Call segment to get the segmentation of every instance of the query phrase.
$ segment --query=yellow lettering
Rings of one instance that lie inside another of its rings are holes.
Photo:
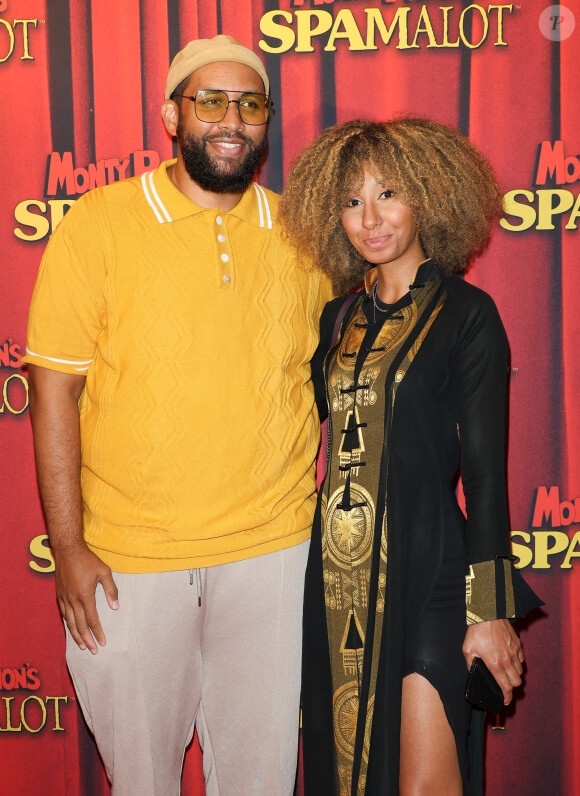
[[[379,9],[373,8],[364,9],[367,16],[367,32],[366,49],[379,49],[375,44],[375,27],[377,28],[382,40],[386,46],[387,45],[398,27],[399,39],[396,49],[409,49],[408,38],[407,18],[411,10],[409,7],[399,7],[394,16],[391,25],[387,28],[385,21]]]
[[[262,39],[258,43],[260,48],[264,51],[270,53],[281,53],[286,52],[292,48],[296,38],[292,29],[275,21],[276,17],[280,17],[288,23],[292,23],[293,16],[290,12],[281,10],[270,11],[263,15],[260,21],[260,30],[263,35],[273,39],[277,39],[281,42],[279,46],[272,46]]]
[[[568,537],[565,532],[555,531],[537,531],[533,533],[535,540],[535,562],[532,568],[537,568],[542,569],[551,568],[551,564],[548,561],[548,557],[562,552],[567,549],[569,541]],[[550,538],[554,542],[550,547],[549,543]]]
[[[440,7],[444,17],[443,23],[444,21],[443,42],[441,46],[449,48],[459,47],[459,36],[455,42],[449,42],[449,12],[453,10],[453,6],[448,6],[446,7]]]
[[[12,726],[11,706],[10,704],[14,699],[14,697],[1,697],[5,705],[6,719],[6,727],[0,727],[0,732],[22,732],[22,724],[20,724],[16,727]]]
[[[513,3],[508,5],[488,5],[488,15],[492,10],[497,10],[498,14],[497,25],[497,37],[494,46],[507,46],[507,43],[503,39],[503,14],[505,10],[509,10],[510,15],[513,11]]]
[[[331,29],[333,20],[332,13],[325,11],[300,10],[296,12],[297,26],[297,45],[294,52],[314,52],[314,48],[312,45],[312,37],[319,36]],[[309,24],[312,19],[318,20],[314,28]]]
[[[485,11],[480,5],[472,4],[463,10],[460,17],[459,24],[459,31],[461,39],[466,46],[471,49],[477,49],[482,45],[486,38],[488,33],[489,25],[488,19]],[[483,33],[481,39],[476,43],[469,41],[465,34],[464,21],[467,12],[471,10],[476,10],[480,13],[483,23]]]
[[[561,568],[571,568],[572,564],[570,563],[570,559],[573,558],[580,557],[580,532],[576,532],[570,543],[567,553],[561,566]]]
[[[421,9],[419,20],[413,41],[410,47],[413,48],[419,48],[420,44],[417,44],[417,39],[420,34],[427,34],[429,42],[426,48],[438,47],[438,46],[432,26],[428,11],[427,6],[423,5]],[[422,22],[424,26],[422,27]]]
[[[32,695],[23,700],[20,710],[20,715],[22,724],[27,731],[31,733],[37,733],[43,728],[46,722],[46,708],[42,699],[36,695]],[[28,723],[26,717],[26,704],[31,701],[36,701],[39,705],[41,710],[42,720],[39,726],[34,730]]]
[[[574,200],[573,194],[569,191],[561,189],[540,189],[537,191],[538,201],[538,223],[536,229],[541,230],[554,230],[553,216],[564,213],[572,207]],[[557,205],[553,203],[554,198],[558,200]]]
[[[0,56],[0,63],[6,62],[10,58],[13,53],[15,44],[15,39],[13,30],[11,25],[5,19],[0,19],[0,25],[4,26],[8,34],[9,43],[9,47],[6,55],[3,57]]]
[[[580,216],[580,193],[576,199],[574,206],[567,224],[565,225],[565,229],[570,230],[577,229],[576,219]]]
[[[28,387],[28,383],[26,379],[22,374],[14,373],[7,378],[4,383],[2,393],[3,401],[0,407],[0,413],[4,413],[5,407],[10,414],[19,415],[23,413],[28,407],[29,402]],[[9,394],[9,385],[14,379],[24,387],[24,399],[21,408],[18,408],[13,405],[14,396]]]
[[[366,45],[362,38],[351,10],[342,8],[338,13],[335,19],[327,44],[324,48],[325,51],[336,51],[335,40],[339,38],[343,39],[346,38],[349,40],[349,51],[362,51],[366,49]],[[342,24],[344,30],[338,30]]]
[[[533,554],[532,550],[523,544],[517,543],[514,541],[514,537],[521,537],[527,545],[531,542],[531,537],[529,533],[521,531],[512,531],[511,534],[513,554],[518,557],[519,561],[514,566],[519,569],[527,567],[533,560]]]
[[[42,565],[33,560],[29,561],[29,567],[33,570],[40,573],[51,573],[55,571],[55,561],[51,549],[47,543],[49,538],[46,534],[42,534],[33,538],[30,543],[29,549],[32,556],[43,561],[49,562],[45,565]]]
[[[21,56],[21,60],[34,60],[33,56],[30,55],[29,46],[29,41],[28,26],[32,23],[36,29],[39,20],[37,19],[30,19],[26,20],[22,19],[14,19],[13,23],[15,29],[18,24],[22,24],[23,34],[23,55]]]
[[[52,731],[64,731],[64,728],[60,724],[60,707],[59,702],[62,701],[66,704],[68,703],[68,696],[46,696],[46,702],[48,706],[49,700],[54,700],[54,704],[55,724]]]
[[[14,235],[20,239],[26,241],[37,241],[42,239],[49,233],[50,227],[49,221],[44,216],[31,212],[28,208],[33,206],[39,208],[43,214],[46,212],[46,205],[44,202],[32,200],[24,200],[17,205],[15,209],[15,221],[36,231],[32,234],[26,233],[18,227],[14,227]]]
[[[522,223],[518,225],[511,224],[507,219],[501,218],[499,223],[501,227],[509,231],[523,231],[532,227],[536,220],[536,212],[534,208],[517,201],[516,197],[521,196],[525,197],[531,204],[534,200],[534,193],[526,190],[515,189],[505,194],[503,200],[503,209],[506,214],[521,219]]]

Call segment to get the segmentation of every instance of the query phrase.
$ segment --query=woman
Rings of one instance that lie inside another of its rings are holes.
[[[304,617],[303,700],[305,788],[306,796],[425,794],[432,796],[480,792],[483,713],[478,711],[478,735],[464,693],[469,666],[477,656],[487,664],[509,705],[513,688],[521,683],[524,654],[509,621],[540,603],[511,564],[505,481],[506,403],[509,346],[495,306],[490,296],[454,275],[488,242],[490,224],[501,212],[501,194],[486,159],[465,137],[442,124],[410,117],[383,124],[355,121],[328,129],[306,149],[291,171],[281,205],[281,218],[292,244],[332,278],[337,293],[344,296],[365,281],[343,320],[337,345],[332,338],[344,298],[327,304],[321,320],[321,343],[312,365],[320,417],[329,416],[327,472],[320,491],[306,578]],[[455,491],[460,458],[468,521],[458,507]]]

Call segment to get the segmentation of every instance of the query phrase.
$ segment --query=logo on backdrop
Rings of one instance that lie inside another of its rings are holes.
[[[517,568],[522,568],[530,566],[534,569],[549,569],[554,566],[563,569],[571,569],[575,558],[580,558],[580,497],[563,500],[558,486],[538,486],[532,506],[532,531],[511,531],[513,553],[518,557]]]
[[[30,553],[33,557],[29,562],[29,567],[35,572],[42,574],[52,574],[55,570],[55,561],[49,544],[48,535],[44,533],[33,538],[30,543],[29,548]]]
[[[20,666],[0,668],[0,733],[27,733],[36,734],[46,729],[55,732],[65,732],[62,724],[63,716],[63,707],[69,703],[69,696],[43,696],[33,692],[40,690],[41,684],[38,668],[26,663]]]
[[[268,11],[260,18],[260,30],[264,38],[259,41],[260,48],[267,53],[279,54],[291,51],[298,53],[311,53],[320,48],[328,52],[335,52],[338,47],[354,51],[373,51],[385,47],[401,50],[464,48],[477,49],[487,44],[495,46],[507,46],[506,33],[509,18],[519,6],[512,4],[466,5],[459,3],[442,5],[408,0],[381,0],[385,8],[375,7],[353,10],[342,6],[347,0],[291,0],[291,11],[281,9]],[[321,5],[333,5],[332,11],[319,9]]]
[[[563,5],[558,4],[547,7],[541,14],[539,18],[539,24],[540,30],[545,37],[552,41],[563,41],[570,37],[574,31],[575,27],[575,18],[573,13],[570,9]]]
[[[34,61],[34,40],[39,24],[44,24],[44,20],[15,18],[10,19],[2,16],[0,20],[0,65],[11,60]],[[0,14],[7,12],[8,5],[7,0],[0,0]]]
[[[135,150],[128,157],[121,159],[111,158],[83,165],[76,165],[72,151],[53,152],[48,156],[45,180],[45,194],[43,199],[26,199],[18,203],[13,213],[18,226],[14,228],[14,235],[23,241],[32,242],[39,241],[51,234],[78,197],[88,190],[141,174],[158,166],[160,162],[159,154],[153,150]]]
[[[532,228],[538,230],[553,230],[562,226],[566,230],[577,230],[580,213],[580,192],[570,190],[568,186],[580,182],[580,155],[566,152],[564,140],[549,141],[545,140],[538,145],[535,173],[532,184],[536,191],[523,188],[514,189],[504,194],[504,213],[514,219],[502,218],[499,223],[504,229],[514,232],[521,232]]]
[[[28,381],[21,372],[9,372],[20,370],[23,346],[14,342],[12,338],[7,338],[0,346],[0,416],[17,415],[23,415],[28,408],[29,401],[28,396]]]

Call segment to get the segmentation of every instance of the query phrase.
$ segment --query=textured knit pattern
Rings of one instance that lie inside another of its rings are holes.
[[[66,373],[84,373],[87,378],[81,401],[82,481],[86,541],[111,568],[124,572],[146,572],[214,565],[281,549],[308,539],[314,507],[314,463],[318,440],[309,362],[318,340],[318,316],[331,291],[321,276],[296,263],[289,248],[281,242],[276,223],[277,196],[256,185],[250,186],[235,209],[225,212],[197,207],[172,185],[164,162],[156,172],[91,192],[77,202],[54,233],[42,262],[31,308],[26,361]]]

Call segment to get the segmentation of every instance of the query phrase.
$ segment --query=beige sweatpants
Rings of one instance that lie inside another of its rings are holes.
[[[299,710],[303,581],[309,542],[279,552],[206,569],[148,574],[113,574],[119,593],[119,610],[109,610],[101,586],[97,588],[97,605],[107,644],[94,655],[80,650],[67,632],[67,661],[86,721],[94,734],[116,796],[178,796],[184,753],[196,726],[203,751],[203,764],[207,796],[290,796],[293,792],[296,769]]]

